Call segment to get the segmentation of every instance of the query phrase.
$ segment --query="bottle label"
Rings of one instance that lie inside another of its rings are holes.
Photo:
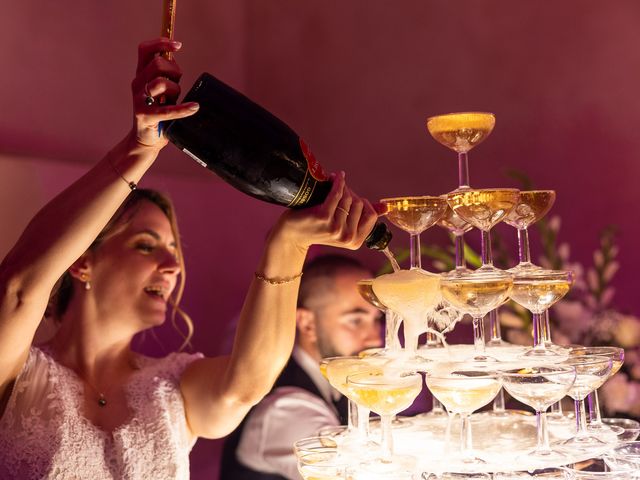
[[[326,181],[329,179],[319,162],[318,162],[308,146],[302,139],[299,139],[299,145],[307,163],[307,169],[299,190],[293,199],[287,206],[292,207],[302,206],[308,203],[313,194],[318,181]]]
[[[318,181],[327,181],[329,178],[318,161],[317,161],[315,157],[306,143],[301,139],[299,139],[299,143],[304,156],[307,162],[308,170],[312,177]]]

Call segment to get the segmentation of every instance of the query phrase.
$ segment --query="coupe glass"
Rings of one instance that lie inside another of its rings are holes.
[[[590,355],[576,355],[570,357],[559,365],[570,366],[576,369],[576,380],[567,394],[574,399],[575,407],[575,416],[577,433],[574,437],[562,443],[571,450],[579,452],[587,451],[595,446],[598,447],[606,446],[606,442],[588,432],[586,424],[584,401],[588,394],[600,387],[607,379],[611,372],[612,366],[612,362],[610,358],[604,356]]]
[[[475,360],[480,361],[490,359],[485,354],[485,346],[483,317],[490,311],[496,308],[506,300],[511,292],[513,279],[510,274],[498,270],[494,271],[483,271],[478,270],[465,274],[444,274],[441,280],[441,288],[443,297],[458,310],[473,316],[473,324],[475,355]]]
[[[549,440],[549,435],[547,423],[546,412],[549,406],[565,397],[576,379],[576,371],[574,367],[558,366],[533,366],[525,368],[519,368],[500,372],[503,386],[508,393],[521,402],[535,409],[537,418],[537,445],[534,451],[526,453],[526,457],[545,462],[556,461],[560,463],[566,456],[562,451],[550,449]]]
[[[485,139],[492,131],[495,125],[495,117],[492,113],[480,112],[461,112],[434,116],[427,119],[427,128],[432,137],[440,143],[458,154],[458,165],[459,189],[469,188],[468,152]]]
[[[344,356],[342,357],[329,357],[322,360],[321,365],[321,370],[331,385],[348,398],[349,402],[348,415],[348,428],[345,434],[348,438],[355,438],[355,443],[366,444],[368,440],[369,412],[366,408],[355,404],[352,399],[352,395],[346,380],[348,376],[359,372],[376,371],[380,371],[386,361],[383,357],[369,357],[361,358],[357,356]],[[353,423],[354,409],[357,409],[357,430]]]
[[[513,267],[510,271],[517,273],[528,270],[541,268],[531,263],[528,233],[528,227],[538,221],[546,215],[555,202],[556,194],[554,190],[535,190],[531,191],[521,191],[517,205],[509,213],[504,220],[505,223],[517,229],[518,234],[519,254],[519,262],[517,266]]]
[[[420,269],[413,269],[396,272],[379,276],[373,281],[372,288],[379,300],[403,319],[405,346],[404,350],[409,362],[413,362],[418,367],[427,361],[417,354],[419,336],[427,329],[426,322],[429,315],[434,311],[441,301],[440,286],[440,276]]]
[[[559,357],[559,351],[567,350],[557,346],[548,349],[543,337],[544,313],[554,304],[565,296],[569,291],[574,281],[574,275],[572,271],[552,270],[540,270],[523,270],[516,274],[513,283],[513,289],[511,293],[511,299],[531,312],[533,317],[534,337],[534,347],[526,352],[524,356],[546,357]]]
[[[421,269],[420,235],[422,232],[431,227],[443,216],[447,208],[447,204],[446,199],[438,196],[415,196],[411,197],[383,198],[379,201],[386,207],[386,218],[399,228],[410,234],[410,269]]]
[[[379,471],[385,471],[385,465],[392,463],[406,468],[415,465],[415,458],[407,456],[394,456],[393,449],[393,441],[391,427],[393,416],[409,407],[421,391],[422,385],[422,377],[416,373],[395,374],[380,372],[367,372],[348,376],[347,381],[354,400],[357,404],[380,415],[381,421],[382,438],[381,442],[382,450],[380,457],[366,464],[373,467],[380,466]]]
[[[465,465],[465,470],[473,470],[473,467],[487,462],[477,457],[472,448],[472,438],[470,418],[473,412],[492,401],[501,388],[500,375],[485,368],[486,364],[467,363],[449,364],[444,364],[426,374],[426,384],[432,394],[440,400],[450,414],[459,414],[462,418],[461,441],[461,448],[458,454],[449,453],[445,461],[457,461]]]
[[[623,364],[625,355],[623,348],[608,346],[597,346],[593,347],[575,347],[571,349],[571,355],[595,355],[604,356],[610,358],[612,362],[612,369],[609,378],[613,376],[619,371]],[[612,431],[618,435],[625,433],[623,428],[613,425],[605,425],[602,421],[598,398],[597,390],[595,390],[588,395],[587,401],[589,406],[589,419],[587,428],[589,432],[594,433]]]
[[[345,471],[348,465],[348,459],[336,452],[316,452],[304,454],[298,457],[298,470],[304,480],[340,480],[345,479]]]
[[[634,470],[640,474],[640,442],[631,441],[614,447],[611,451],[604,455],[604,462],[613,470]]]
[[[595,458],[572,466],[562,467],[567,474],[567,480],[636,480],[640,479],[640,472],[632,470],[612,469],[600,458]]]

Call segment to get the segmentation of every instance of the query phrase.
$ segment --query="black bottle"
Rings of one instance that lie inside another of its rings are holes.
[[[200,108],[193,116],[172,121],[167,125],[165,132],[169,140],[203,166],[212,171],[235,188],[258,199],[292,208],[304,208],[322,203],[331,187],[328,177],[308,147],[290,127],[269,112],[229,86],[207,73],[203,73],[185,97],[184,102],[198,101]],[[380,222],[374,228],[365,241],[369,248],[383,250],[391,240],[391,233],[385,224]]]

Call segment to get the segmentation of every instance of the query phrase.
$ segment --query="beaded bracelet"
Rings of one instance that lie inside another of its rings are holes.
[[[300,273],[291,277],[279,278],[269,278],[265,277],[257,272],[253,272],[256,279],[268,284],[273,285],[279,285],[293,282],[302,276],[304,272],[300,272]]]
[[[126,180],[125,178],[115,166],[111,161],[109,158],[109,163],[112,168],[117,175],[125,182],[132,191],[137,189],[137,185],[135,182]]]

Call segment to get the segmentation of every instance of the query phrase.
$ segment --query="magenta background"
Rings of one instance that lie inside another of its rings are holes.
[[[571,243],[573,259],[589,265],[599,231],[608,224],[618,224],[621,268],[615,280],[617,308],[640,315],[634,271],[637,266],[639,150],[640,4],[636,0],[543,2],[530,0],[243,0],[193,0],[178,3],[176,36],[186,44],[178,58],[184,70],[184,86],[189,87],[200,72],[207,70],[249,95],[289,123],[305,138],[327,170],[344,169],[355,190],[374,199],[385,196],[443,193],[456,187],[456,157],[427,136],[424,126],[427,115],[464,110],[483,110],[495,112],[498,121],[492,137],[469,155],[472,186],[518,186],[505,173],[510,168],[526,172],[539,188],[554,188],[559,196],[552,213],[562,215],[561,240]],[[23,0],[3,5],[0,38],[0,254],[6,253],[37,208],[91,165],[126,132],[130,121],[129,86],[135,64],[135,44],[159,32],[161,2],[148,0],[100,2]],[[195,348],[211,355],[221,350],[227,324],[237,314],[267,231],[280,210],[240,195],[170,146],[141,184],[167,191],[177,203],[187,255],[188,278],[185,305],[196,321]],[[193,452],[193,479],[214,479],[220,442],[200,441]],[[363,252],[361,256],[375,268],[383,264],[380,257]],[[445,239],[441,233],[429,233],[423,239]],[[407,238],[398,232],[394,243],[402,245]],[[505,226],[497,227],[507,236],[513,233]],[[162,333],[169,349],[168,331]]]

